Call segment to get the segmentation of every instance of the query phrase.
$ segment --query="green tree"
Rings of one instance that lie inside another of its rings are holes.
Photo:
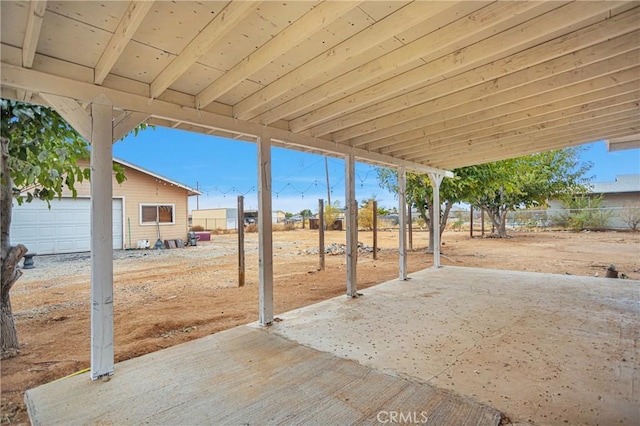
[[[406,193],[407,203],[418,210],[420,217],[429,228],[429,246],[426,252],[432,252],[434,243],[434,223],[438,223],[441,236],[446,226],[449,213],[453,205],[464,200],[467,196],[470,189],[467,178],[467,171],[463,169],[454,170],[455,177],[443,179],[440,189],[440,199],[442,203],[438,222],[430,220],[435,216],[435,210],[433,204],[433,193],[430,178],[426,175],[407,173],[406,184]],[[397,194],[398,193],[397,170],[380,168],[378,172],[378,179],[381,186]]]
[[[581,163],[579,158],[580,148],[568,148],[560,150],[549,151],[511,159],[469,167],[470,171],[467,176],[469,189],[465,201],[481,209],[488,214],[495,228],[497,237],[507,238],[506,219],[507,213],[518,209],[545,206],[548,199],[559,198],[571,194],[587,192],[590,178],[585,176],[591,167],[592,163]]]
[[[300,211],[299,215],[303,217],[304,218],[312,217],[313,215],[313,214],[310,209],[305,209],[301,211]]]
[[[489,215],[499,237],[507,237],[506,226],[506,217],[508,212],[518,209],[544,205],[548,199],[561,197],[565,194],[586,192],[589,180],[585,175],[591,167],[591,163],[581,163],[579,157],[580,148],[568,148],[566,149],[546,152],[512,159],[455,169],[453,179],[443,179],[440,189],[440,196],[443,206],[439,220],[440,234],[444,231],[451,207],[457,202],[465,202],[481,209]],[[408,173],[406,187],[407,201],[417,208],[429,229],[430,235],[429,251],[433,250],[434,209],[432,203],[432,186],[428,176]],[[397,193],[397,171],[380,168],[378,176],[381,186]]]
[[[23,273],[16,267],[28,249],[23,245],[12,246],[10,242],[10,230],[12,206],[14,201],[20,204],[37,199],[49,202],[55,198],[61,196],[65,188],[71,191],[73,198],[77,195],[74,185],[90,177],[90,169],[77,164],[79,159],[89,159],[89,145],[53,110],[45,107],[6,100],[2,99],[0,144],[2,157],[0,178],[1,188],[0,206],[1,220],[0,260],[1,264],[1,297],[0,301],[2,358],[14,356],[19,352],[19,343],[10,301],[10,290]],[[119,166],[113,166],[119,183],[124,180],[123,169]]]
[[[378,206],[377,211],[378,216],[385,216],[391,213],[391,209],[390,211],[389,209],[384,207]]]

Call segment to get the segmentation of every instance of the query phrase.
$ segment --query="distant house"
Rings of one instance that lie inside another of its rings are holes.
[[[611,216],[607,221],[607,227],[614,229],[626,229],[627,225],[624,220],[620,217],[620,213],[625,206],[636,206],[640,207],[640,174],[635,174],[631,175],[618,175],[613,182],[600,182],[592,184],[591,192],[586,195],[593,196],[602,196],[602,200],[599,206],[600,208],[611,212]],[[551,210],[558,210],[563,208],[561,200],[550,200],[548,204]]]
[[[113,161],[124,167],[127,179],[120,185],[113,179],[113,249],[136,248],[139,240],[149,240],[151,247],[157,239],[186,239],[188,228],[188,197],[201,194],[197,190],[138,166],[119,159]],[[32,253],[43,254],[52,254],[90,251],[90,182],[84,182],[76,186],[78,197],[74,200],[69,193],[65,193],[62,198],[53,200],[49,209],[46,203],[38,200],[19,206],[14,202],[11,229],[11,244],[23,243]]]
[[[603,194],[603,207],[611,208],[618,207],[623,207],[628,203],[640,203],[640,174],[632,175],[620,175],[612,182],[606,182],[594,183],[592,189],[592,194]]]
[[[205,230],[219,230],[236,229],[237,215],[237,209],[233,208],[215,208],[211,209],[192,210],[192,227],[201,227]]]
[[[277,211],[273,211],[272,215],[272,219],[273,223],[284,223],[286,220],[286,213],[283,211],[279,210]]]
[[[213,208],[211,209],[202,209],[192,211],[192,226],[200,226],[206,230],[233,230],[237,228],[238,208]],[[257,224],[258,218],[258,212],[255,210],[244,210],[244,225]],[[275,224],[285,222],[285,212],[281,211],[272,211],[272,222]]]

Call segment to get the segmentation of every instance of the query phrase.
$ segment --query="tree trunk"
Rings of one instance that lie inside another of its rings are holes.
[[[429,244],[427,250],[425,252],[430,254],[434,252],[434,221],[433,219],[434,215],[434,211],[433,204],[429,203],[428,207],[429,215],[428,213],[429,219],[427,222],[428,223],[429,237]]]
[[[509,238],[506,229],[506,216],[509,211],[500,208],[496,211],[489,210],[483,207],[483,211],[485,211],[489,216],[491,220],[494,231],[492,234],[493,237],[504,238]]]
[[[23,273],[16,267],[28,249],[24,245],[10,246],[10,229],[13,197],[12,188],[12,181],[9,170],[8,157],[8,139],[0,138],[1,155],[0,166],[0,216],[1,220],[0,241],[0,328],[1,359],[5,359],[16,355],[19,351],[19,343],[9,295],[11,288]]]
[[[500,213],[500,222],[498,228],[498,236],[501,238],[508,238],[508,236],[506,230],[506,218],[508,211],[505,210]]]
[[[453,203],[449,201],[448,200],[445,204],[444,210],[442,215],[440,219],[440,238],[442,242],[442,235],[446,227],[451,209],[453,205]]]
[[[10,358],[16,356],[19,352],[19,344],[16,325],[15,324],[14,317],[12,311],[10,298],[8,297],[2,299],[0,306],[0,322],[2,341],[2,348],[1,359]]]

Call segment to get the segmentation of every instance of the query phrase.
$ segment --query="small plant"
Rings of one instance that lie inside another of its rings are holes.
[[[190,228],[190,231],[199,232],[200,232],[204,231],[204,227],[200,225],[195,225]]]
[[[564,204],[567,210],[557,215],[554,219],[556,224],[563,226],[576,232],[587,229],[598,229],[605,228],[609,220],[614,213],[610,210],[605,210],[601,208],[603,197],[602,195],[594,196],[587,196],[582,195],[578,196],[572,196],[565,199]]]
[[[640,220],[640,203],[636,203],[626,202],[623,208],[620,213],[621,218],[629,227],[633,232],[637,232],[639,230]]]
[[[272,228],[273,231],[292,231],[296,229],[294,223],[292,222],[288,222],[286,223],[278,224],[274,224]]]
[[[332,226],[337,219],[340,213],[340,202],[336,201],[330,205],[325,205],[324,220],[325,224],[325,229],[332,229]]]
[[[358,225],[360,229],[366,229],[370,230],[373,229],[373,215],[374,213],[373,208],[373,204],[374,200],[370,199],[359,209],[358,214]]]

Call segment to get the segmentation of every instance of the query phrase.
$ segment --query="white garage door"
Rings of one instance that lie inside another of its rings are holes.
[[[39,200],[19,206],[14,202],[11,227],[11,244],[22,243],[32,252],[39,254],[51,254],[81,252],[90,251],[90,199],[86,198],[73,199],[69,198],[51,200],[51,209],[47,208],[47,203]],[[122,199],[113,199],[113,245],[115,249],[122,249]]]

